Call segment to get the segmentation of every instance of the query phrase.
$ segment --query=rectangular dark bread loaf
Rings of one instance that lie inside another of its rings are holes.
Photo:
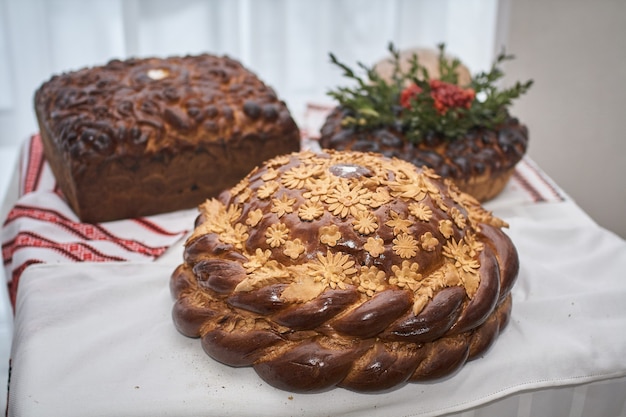
[[[149,215],[195,207],[206,199],[234,185],[255,167],[271,157],[300,150],[299,130],[284,102],[254,74],[229,57],[204,54],[198,56],[113,60],[105,65],[54,76],[35,92],[35,108],[46,157],[61,189],[69,204],[83,222],[100,222]]]

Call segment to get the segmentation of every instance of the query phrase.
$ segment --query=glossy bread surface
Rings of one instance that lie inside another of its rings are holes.
[[[171,291],[176,300],[172,314],[178,330],[189,337],[199,337],[205,350],[212,358],[232,366],[252,366],[262,378],[276,387],[293,391],[316,391],[338,386],[359,391],[386,390],[410,381],[432,380],[450,374],[487,349],[507,322],[511,308],[510,291],[519,270],[517,253],[510,239],[500,229],[506,224],[490,214],[474,199],[429,169],[419,169],[408,162],[371,153],[327,151],[323,153],[301,152],[274,158],[247,176],[232,189],[202,204],[195,230],[185,244],[184,261],[172,274]]]

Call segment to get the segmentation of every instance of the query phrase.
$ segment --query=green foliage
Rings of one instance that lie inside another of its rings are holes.
[[[333,54],[329,54],[331,62],[343,70],[343,75],[354,82],[354,87],[339,87],[327,93],[342,106],[351,110],[351,114],[343,119],[342,124],[360,129],[370,129],[385,126],[392,126],[403,131],[409,140],[417,142],[421,141],[427,133],[433,132],[449,139],[454,139],[464,135],[468,130],[474,127],[492,128],[503,122],[508,114],[507,109],[515,99],[526,93],[533,84],[532,79],[522,83],[518,82],[510,88],[498,89],[495,84],[505,75],[499,65],[514,57],[503,52],[498,55],[489,72],[481,72],[473,77],[469,85],[460,87],[473,90],[476,94],[469,108],[461,107],[448,107],[445,112],[438,111],[431,93],[430,76],[426,68],[420,64],[417,54],[409,59],[409,70],[405,72],[400,71],[400,62],[399,51],[390,43],[388,49],[392,57],[393,73],[389,82],[381,78],[375,70],[358,62],[359,69],[365,73],[364,77],[359,75],[351,68],[337,59]],[[458,85],[457,70],[460,65],[459,59],[448,60],[445,56],[445,45],[439,44],[439,60],[440,80],[447,83]],[[422,92],[412,97],[410,109],[400,106],[400,98],[403,90],[413,82]]]

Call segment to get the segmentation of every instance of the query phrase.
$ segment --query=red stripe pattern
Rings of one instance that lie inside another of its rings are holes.
[[[542,195],[532,186],[528,180],[517,171],[514,171],[513,178],[524,190],[528,192],[534,202],[541,202],[545,201]]]
[[[154,222],[151,221],[146,218],[136,218],[131,220],[154,232],[159,233],[163,235],[167,235],[172,236],[178,235],[178,233],[172,232],[170,232],[164,229]]]
[[[27,140],[22,149],[19,172],[19,194],[2,226],[1,234],[3,263],[8,281],[9,293],[14,307],[17,296],[20,276],[30,265],[47,263],[149,261],[155,260],[187,234],[197,213],[193,210],[175,213],[96,224],[81,223],[66,202],[44,157],[41,137],[37,133]]]
[[[39,136],[33,136],[29,142],[27,158],[27,162],[23,184],[23,194],[29,193],[37,190],[44,166],[43,146]]]
[[[45,263],[41,260],[37,259],[30,259],[30,260],[21,265],[13,271],[12,279],[8,283],[8,288],[9,298],[13,308],[15,308],[17,295],[17,290],[20,277],[23,272],[27,267],[31,265],[40,264]]]
[[[99,240],[108,240],[120,246],[126,250],[140,253],[155,257],[159,255],[167,248],[159,247],[150,247],[135,240],[130,240],[117,237],[113,235],[105,228],[97,224],[90,224],[74,222],[59,213],[52,210],[42,209],[34,209],[30,207],[20,205],[16,205],[9,214],[5,222],[5,226],[20,219],[29,218],[44,222],[52,223],[81,239],[86,241]],[[151,225],[148,229],[153,232],[163,234],[169,236],[178,236],[179,233],[171,233],[140,219],[133,219],[142,224]]]
[[[566,197],[559,187],[550,180],[536,164],[528,160],[523,161],[529,172],[532,172],[533,176],[526,175],[516,172],[520,178],[523,178],[528,187],[533,188],[533,186],[530,179],[526,177],[531,177],[535,179],[536,186],[544,189],[544,192],[540,193],[541,197],[539,201],[565,201]]]
[[[3,246],[3,257],[7,251],[7,258],[4,262],[10,262],[12,259],[10,254],[16,251],[24,248],[35,247],[42,249],[49,249],[57,252],[70,260],[77,262],[85,261],[90,262],[125,261],[122,257],[106,255],[87,243],[80,242],[58,243],[32,232],[22,232],[14,239]]]

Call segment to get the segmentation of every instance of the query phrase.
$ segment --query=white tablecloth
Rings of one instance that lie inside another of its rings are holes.
[[[150,263],[150,258],[119,263],[74,262],[71,251],[67,257],[44,256],[43,263],[15,270],[42,253],[41,248],[2,242],[9,277],[20,277],[12,352],[9,413],[10,417],[53,416],[283,416],[423,416],[444,414],[467,417],[496,416],[606,417],[626,416],[626,301],[626,242],[596,224],[528,158],[523,159],[503,193],[485,206],[510,224],[509,234],[518,248],[521,262],[520,278],[513,291],[514,303],[511,322],[490,350],[449,379],[429,384],[411,384],[390,393],[358,394],[338,388],[321,394],[294,394],[272,388],[260,380],[250,368],[234,369],[212,361],[202,350],[198,341],[177,334],[170,317],[169,275],[181,259],[183,238],[176,237],[174,245]],[[3,228],[3,239],[11,243],[18,234],[41,233],[56,240],[59,235],[47,226],[22,215]],[[3,214],[19,203],[37,201],[46,212],[50,202],[58,208],[58,194],[28,196],[22,201],[17,186],[3,203]],[[175,222],[179,231],[191,225],[194,215],[187,212],[162,219]],[[22,169],[21,190],[28,171]],[[45,165],[40,180],[47,182]],[[23,155],[32,162],[31,153]]]
[[[626,242],[595,224],[572,201],[501,207],[499,212],[511,225],[509,232],[518,249],[521,262],[520,277],[513,291],[514,303],[511,322],[485,356],[467,364],[460,372],[447,380],[429,384],[412,384],[384,394],[359,394],[340,389],[318,394],[294,394],[269,387],[249,368],[231,368],[212,361],[201,349],[199,341],[179,335],[171,324],[170,310],[172,303],[168,288],[169,275],[181,258],[182,247],[178,244],[156,263],[134,263],[35,265],[24,271],[18,295],[8,416],[209,416],[424,416],[458,413],[462,415],[625,416],[626,376]]]

